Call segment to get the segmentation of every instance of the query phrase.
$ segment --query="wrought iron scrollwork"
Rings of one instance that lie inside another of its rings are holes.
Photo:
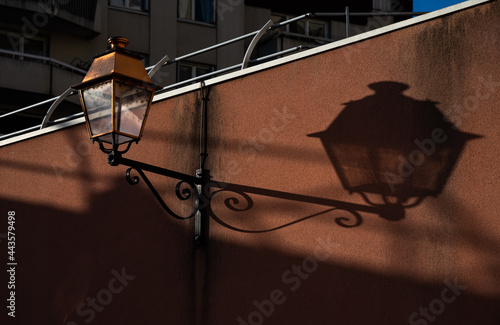
[[[227,208],[233,211],[240,212],[250,210],[253,206],[253,201],[251,197],[246,193],[245,192],[241,192],[233,191],[225,189],[221,189],[213,192],[212,197],[218,193],[223,192],[229,192],[236,193],[242,197],[245,201],[243,205],[237,197],[229,197],[224,200],[224,203]]]
[[[129,184],[134,185],[135,185],[139,183],[139,177],[137,176],[131,176],[131,170],[133,169],[135,169],[131,167],[127,169],[126,174],[126,179]]]
[[[192,211],[189,215],[184,217],[177,214],[170,209],[164,201],[153,185],[148,178],[140,168],[129,167],[126,172],[126,179],[129,184],[134,185],[139,183],[139,176],[131,176],[131,171],[134,170],[138,173],[152,192],[164,210],[176,219],[183,220],[191,218],[197,213],[199,209],[198,204],[199,198],[199,194],[197,190],[196,185],[190,182],[183,180],[177,183],[175,189],[175,193],[178,199],[183,200],[187,200],[193,196],[194,194],[195,198],[195,202],[194,207]],[[189,187],[183,187],[183,184],[187,184]]]
[[[336,209],[346,211],[351,214],[354,218],[355,219],[344,217],[338,217],[335,219],[335,223],[341,227],[350,228],[360,226],[363,220],[361,216],[358,212],[354,210],[344,209]]]
[[[177,198],[181,200],[189,200],[187,199],[191,198],[191,194],[192,192],[190,188],[182,188],[182,184],[185,183],[189,185],[194,191],[196,193],[197,193],[196,189],[192,187],[195,186],[183,180],[181,181],[180,181],[176,184],[175,191]]]
[[[147,164],[127,159],[118,154],[113,162],[129,166],[126,172],[126,179],[129,184],[136,185],[142,178],[164,210],[176,219],[184,220],[199,215],[195,220],[196,229],[200,228],[202,219],[206,221],[208,216],[221,225],[235,231],[250,233],[261,233],[274,231],[334,211],[338,212],[345,211],[347,215],[334,216],[333,221],[338,225],[345,228],[357,227],[363,223],[361,212],[377,214],[388,220],[397,220],[404,215],[404,208],[401,203],[409,203],[399,201],[395,204],[389,201],[379,204],[366,200],[370,205],[363,205],[335,200],[254,187],[228,183],[211,181],[209,171],[204,169],[198,169],[196,177]],[[244,212],[254,208],[252,194],[286,200],[326,206],[324,210],[315,213],[281,225],[275,226],[268,229],[252,230],[243,229],[233,226],[219,218],[212,209],[212,198],[223,191],[232,194],[222,199],[225,207],[234,212]],[[185,201],[191,199],[193,203],[193,210],[186,216],[181,216],[172,211],[167,205],[146,175],[145,171],[179,180],[175,186],[175,194],[178,200]],[[139,176],[132,176],[132,170],[136,171]],[[196,237],[200,236],[199,230]]]

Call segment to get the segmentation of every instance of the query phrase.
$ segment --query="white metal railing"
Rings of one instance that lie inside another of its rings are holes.
[[[207,79],[231,71],[245,68],[248,64],[255,64],[289,54],[293,52],[311,47],[302,45],[251,60],[249,58],[252,51],[258,40],[264,33],[284,26],[300,20],[315,17],[337,17],[344,16],[346,25],[346,37],[350,37],[349,20],[350,16],[406,16],[410,17],[423,14],[427,12],[374,12],[352,13],[347,6],[345,12],[337,13],[308,13],[274,24],[267,24],[261,29],[184,55],[171,59],[166,56],[159,61],[156,65],[145,68],[151,76],[162,67],[173,64],[204,53],[253,37],[244,59],[242,63],[221,69],[164,87],[156,93],[160,93],[198,81]],[[41,129],[47,126],[72,120],[83,116],[83,113],[79,113],[52,121],[49,120],[57,105],[68,97],[77,93],[73,89],[69,88],[62,95],[1,115],[1,119],[44,105],[51,103],[51,105],[41,124],[0,136],[0,140],[2,140],[25,133]],[[54,59],[0,49],[0,53],[10,55],[45,61],[71,70],[85,75],[86,71]],[[301,35],[307,38],[309,36]]]
[[[43,62],[70,70],[70,71],[79,73],[85,75],[87,71],[76,67],[58,60],[48,57],[19,52],[12,51],[10,50],[0,49],[0,55],[15,58],[24,58],[36,61]]]

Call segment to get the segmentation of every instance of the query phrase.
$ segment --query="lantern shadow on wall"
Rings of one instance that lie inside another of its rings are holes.
[[[441,193],[467,141],[481,136],[459,131],[436,107],[437,102],[416,100],[402,93],[410,87],[403,83],[388,81],[371,83],[368,87],[376,92],[372,95],[346,103],[344,109],[325,131],[307,135],[319,138],[344,188],[351,193],[359,193],[368,204],[379,207],[385,212],[380,215],[389,220],[398,220],[404,217],[405,209],[419,204],[426,196],[436,196]]]
[[[122,157],[132,143],[140,140],[147,115],[154,93],[159,87],[153,84],[139,57],[124,49],[128,41],[122,37],[114,37],[108,40],[111,49],[96,58],[82,83],[72,87],[79,90],[90,139],[98,141],[101,150],[108,155],[108,163],[113,166],[125,165],[129,167],[126,172],[126,180],[133,185],[138,184],[140,176],[152,192],[163,209],[173,217],[182,220],[195,217],[195,241],[200,245],[208,236],[208,220],[210,216],[223,225],[227,225],[217,217],[211,206],[212,196],[225,191],[239,193],[247,204],[241,208],[238,198],[227,198],[223,203],[232,211],[239,212],[251,209],[254,204],[249,194],[254,194],[330,206],[327,210],[275,228],[261,231],[245,231],[228,225],[231,229],[254,233],[276,230],[309,218],[335,210],[345,210],[355,217],[355,224],[345,224],[346,218],[340,217],[335,220],[340,226],[353,227],[362,222],[360,212],[375,213],[388,220],[398,220],[404,217],[405,208],[417,205],[425,196],[436,196],[441,192],[467,140],[477,137],[460,131],[447,121],[436,107],[436,102],[415,100],[402,94],[409,86],[395,82],[380,82],[369,85],[375,94],[356,101],[351,101],[325,131],[309,135],[320,138],[344,187],[351,193],[356,192],[361,194],[369,205],[364,205],[279,191],[226,183],[211,180],[210,171],[204,167],[207,155],[207,111],[208,91],[203,81],[200,85],[201,96],[200,133],[200,167],[194,176]],[[170,209],[146,175],[144,171],[178,180],[174,191],[180,201],[191,199],[191,214],[179,215]],[[382,198],[378,201],[373,200],[373,194]],[[139,176],[130,176],[133,169]]]

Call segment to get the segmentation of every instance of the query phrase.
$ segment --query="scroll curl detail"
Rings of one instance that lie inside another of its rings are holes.
[[[213,197],[217,194],[223,192],[227,192],[234,193],[234,195],[224,199],[224,205],[229,209],[233,211],[240,212],[250,210],[253,206],[253,200],[248,194],[244,192],[227,189],[220,189],[211,193],[211,197]],[[234,196],[236,194],[240,196],[245,200],[242,203],[239,198]]]
[[[245,201],[242,207],[242,203],[240,203],[240,200],[236,197],[230,197],[225,199],[224,202],[225,206],[230,210],[240,212],[250,210],[253,206],[253,200],[248,194],[240,192],[242,193],[237,193],[242,196],[241,197],[245,199]]]
[[[351,210],[347,209],[337,209],[340,210],[346,211],[349,213],[354,217],[339,217],[335,218],[335,223],[340,226],[342,227],[349,228],[356,227],[362,224],[363,220],[360,214],[356,211]]]
[[[130,168],[127,169],[126,174],[126,179],[129,184],[134,185],[138,184],[139,182],[140,181],[138,176],[131,176],[131,170],[135,168],[130,167]]]
[[[175,189],[176,196],[181,200],[186,200],[190,198],[191,198],[192,192],[196,193],[198,191],[192,186],[195,186],[185,181],[181,181],[177,183]],[[184,183],[189,185],[190,187],[191,188],[184,187],[186,188],[182,188],[182,187]]]
[[[149,188],[157,200],[165,211],[175,218],[181,220],[192,218],[197,213],[199,209],[198,205],[199,195],[195,185],[189,182],[185,181],[181,181],[177,183],[175,190],[176,196],[181,200],[187,200],[192,197],[193,192],[196,199],[193,209],[189,215],[185,217],[179,215],[174,212],[169,208],[155,188],[141,169],[131,167],[126,170],[126,179],[129,184],[134,185],[139,183],[139,176],[131,176],[131,171],[132,169],[136,170]],[[189,185],[189,187],[182,188],[183,183]]]

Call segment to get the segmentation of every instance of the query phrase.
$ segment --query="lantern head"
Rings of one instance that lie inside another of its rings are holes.
[[[102,148],[102,143],[112,144],[114,149],[123,144],[140,141],[143,132],[145,123],[155,91],[161,87],[153,84],[145,69],[140,56],[132,53],[125,49],[129,41],[121,36],[108,39],[111,49],[95,58],[86,76],[80,84],[72,87],[78,89],[89,135],[92,141],[98,140]]]

